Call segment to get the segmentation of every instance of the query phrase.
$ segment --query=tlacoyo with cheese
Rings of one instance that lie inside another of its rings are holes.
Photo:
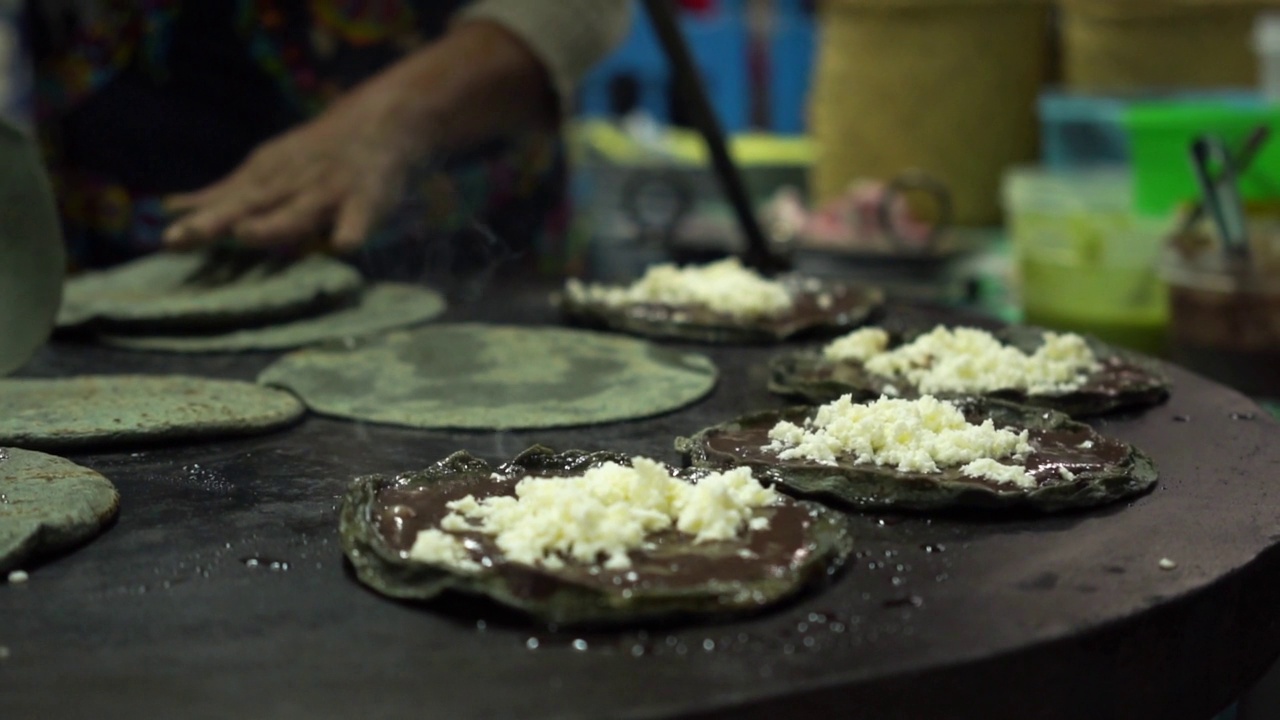
[[[543,622],[561,625],[617,624],[677,616],[715,617],[762,611],[833,575],[852,549],[846,517],[819,505],[797,501],[759,485],[748,468],[725,472],[677,471],[649,460],[610,453],[556,452],[536,446],[498,468],[460,452],[421,472],[357,478],[347,495],[340,515],[343,546],[360,582],[394,598],[427,600],[449,592],[484,596]]]
[[[824,406],[755,413],[678,440],[677,447],[693,466],[713,470],[746,466],[792,494],[867,510],[904,509],[930,511],[966,508],[1005,509],[1023,508],[1049,512],[1100,505],[1150,490],[1158,479],[1153,462],[1137,448],[1106,437],[1060,413],[987,399],[944,401],[928,396],[914,400],[884,398],[864,404],[845,396]]]

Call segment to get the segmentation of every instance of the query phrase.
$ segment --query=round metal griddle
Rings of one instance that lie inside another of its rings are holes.
[[[564,717],[845,717],[929,719],[1205,718],[1225,706],[1264,670],[1280,649],[1280,430],[1245,397],[1175,368],[1172,402],[1135,418],[1103,420],[1100,429],[1147,449],[1164,475],[1157,491],[1126,506],[1052,518],[993,521],[863,517],[857,521],[860,557],[833,585],[773,613],[723,624],[576,636],[535,630],[483,603],[450,602],[423,608],[388,601],[356,585],[344,568],[335,533],[337,498],[352,475],[418,468],[461,448],[494,460],[508,457],[531,443],[643,453],[674,460],[671,438],[752,409],[782,404],[765,392],[767,349],[710,349],[725,375],[713,397],[686,411],[653,420],[568,431],[490,434],[403,431],[313,418],[285,433],[262,438],[74,456],[114,480],[124,497],[118,524],[97,542],[33,571],[29,584],[0,588],[0,645],[10,649],[0,666],[0,718],[127,718]],[[251,379],[270,357],[179,357],[58,345],[42,352],[25,374],[53,376],[90,372],[187,372]],[[449,314],[457,320],[553,321],[541,288],[507,288]],[[1178,564],[1172,571],[1157,566],[1166,556]]]

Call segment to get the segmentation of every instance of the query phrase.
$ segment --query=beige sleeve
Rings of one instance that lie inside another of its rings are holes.
[[[572,103],[574,91],[582,77],[625,38],[631,19],[631,0],[478,0],[463,9],[454,21],[487,20],[503,26],[522,39],[547,68],[559,98],[561,109],[567,112]]]

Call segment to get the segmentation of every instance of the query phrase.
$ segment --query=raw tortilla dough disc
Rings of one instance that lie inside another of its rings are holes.
[[[0,379],[0,445],[39,449],[115,445],[151,441],[258,434],[289,425],[305,414],[305,407],[290,394],[245,382],[176,376],[101,375],[54,379]]]
[[[229,263],[222,254],[206,251],[187,253],[161,252],[106,271],[88,273],[68,280],[57,326],[66,327],[92,322],[108,327],[135,329],[171,329],[182,332],[198,329],[234,329],[307,315],[355,295],[364,283],[358,271],[335,259],[315,254],[293,261],[246,254]]]
[[[327,341],[362,337],[421,323],[436,317],[445,310],[445,301],[437,292],[407,284],[383,283],[370,287],[364,292],[356,305],[312,318],[305,318],[281,324],[214,334],[162,335],[106,335],[99,338],[102,343],[129,349],[190,353],[288,350]]]
[[[700,399],[716,385],[717,369],[704,355],[678,351],[631,338],[576,330],[461,324],[431,326],[377,338],[354,350],[311,349],[288,355],[261,373],[259,381],[295,391],[312,410],[322,414],[358,420],[422,428],[491,429],[529,429],[587,425],[648,417],[677,409]]]
[[[113,485],[100,474],[64,459],[41,453],[11,448],[0,448],[0,576],[37,556],[53,554],[69,549],[93,537],[112,520],[118,510],[119,496]]]

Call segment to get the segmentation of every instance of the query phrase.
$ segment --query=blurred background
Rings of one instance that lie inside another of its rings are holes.
[[[880,284],[896,299],[959,306],[1006,320],[1093,334],[1109,342],[1172,359],[1254,396],[1280,415],[1280,410],[1280,215],[1280,0],[682,0],[680,23],[768,235],[802,272]],[[656,261],[707,259],[742,249],[742,239],[646,14],[636,11],[628,39],[582,83],[570,127],[574,212],[571,234],[560,246],[541,248],[539,260],[545,272],[630,280]],[[0,0],[0,114],[26,125],[32,115],[32,87],[16,22],[22,0]],[[1280,668],[1243,706],[1242,718],[1280,718]]]
[[[802,271],[878,282],[899,298],[961,304],[1007,319],[1090,333],[1109,341],[1178,360],[1258,396],[1280,396],[1280,378],[1269,369],[1280,362],[1280,282],[1270,281],[1271,230],[1280,193],[1280,140],[1269,139],[1280,117],[1280,0],[684,0],[680,21],[763,220]],[[741,243],[698,136],[690,131],[657,39],[644,13],[637,11],[629,39],[582,84],[571,129],[575,218],[567,247],[545,249],[546,269],[611,279],[631,278],[656,260],[710,258]],[[0,108],[22,117],[30,90],[9,28],[0,22]],[[0,0],[7,18],[17,3]]]
[[[875,282],[900,299],[960,304],[1002,318],[1097,335],[1105,340],[1171,358],[1260,397],[1280,397],[1280,283],[1270,278],[1280,247],[1272,248],[1280,188],[1280,142],[1270,137],[1280,120],[1280,0],[682,0],[680,20],[703,80],[769,235],[803,272]],[[637,10],[628,39],[582,83],[570,129],[574,211],[571,236],[539,251],[544,270],[614,280],[631,278],[659,259],[697,260],[741,249],[742,241],[698,135],[691,131],[670,70],[646,14]],[[24,123],[30,117],[32,88],[17,27],[20,0],[0,0],[0,113]]]

